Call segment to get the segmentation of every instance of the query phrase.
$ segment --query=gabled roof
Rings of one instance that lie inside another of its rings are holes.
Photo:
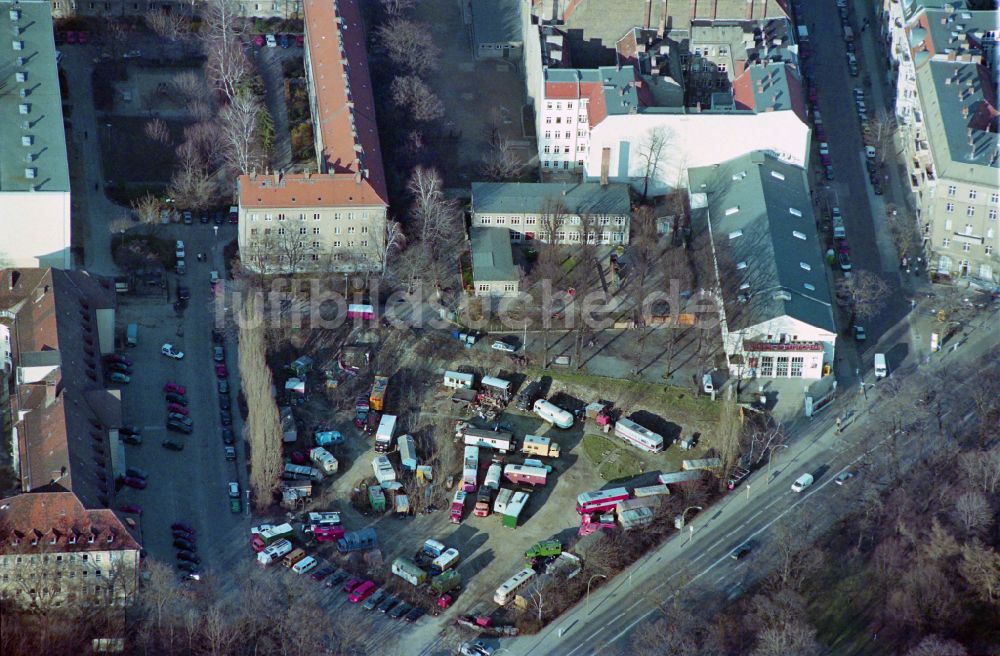
[[[139,545],[116,515],[109,509],[86,509],[72,492],[34,492],[7,498],[0,501],[0,554],[28,554],[42,552],[75,552],[123,550],[139,550]]]
[[[470,230],[473,277],[476,282],[484,281],[500,281],[515,280],[518,276],[513,263],[512,249],[510,242],[510,233],[507,228],[495,227],[472,227]]]
[[[752,110],[756,113],[791,110],[805,123],[807,117],[800,80],[793,67],[782,63],[774,63],[766,65],[751,66],[733,81],[733,92],[736,108]]]
[[[582,215],[586,214],[624,216],[629,215],[631,208],[628,185],[617,183],[602,186],[597,182],[569,183],[509,183],[475,182],[471,184],[472,192],[472,210],[474,214],[480,213],[541,214],[560,206],[569,214]]]
[[[689,174],[692,209],[696,219],[707,220],[716,257],[728,328],[733,331],[749,328],[769,320],[787,316],[823,330],[834,331],[830,291],[827,283],[826,266],[819,247],[816,225],[805,170],[758,151],[717,165],[690,169]]]

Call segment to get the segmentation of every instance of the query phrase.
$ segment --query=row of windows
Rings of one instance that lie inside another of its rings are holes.
[[[543,150],[545,154],[559,154],[560,150],[558,145],[554,146],[545,145]],[[585,153],[587,148],[585,144],[579,144],[577,147],[577,151],[581,153]],[[562,147],[562,153],[566,154],[570,153],[570,145],[566,145]]]
[[[548,102],[546,104],[546,109],[552,110],[550,109],[563,110],[563,102]],[[566,104],[566,109],[574,109],[574,101],[567,101]]]
[[[804,357],[789,357],[761,356],[761,375],[765,377],[777,376],[778,377],[801,377],[803,372]],[[789,374],[789,364],[791,365]]]
[[[966,224],[962,233],[967,236],[974,236],[975,234],[974,228],[972,224]],[[952,230],[953,224],[951,220],[947,219],[944,223],[944,228],[947,232]],[[994,230],[992,227],[988,227],[986,231],[986,239],[993,239],[994,235]]]
[[[141,5],[138,3],[132,3],[132,11],[139,11],[141,6],[151,9],[155,9],[157,3],[153,2],[148,2]],[[112,3],[108,2],[99,3],[89,2],[89,10],[93,11],[97,5],[102,5],[105,11],[110,11]],[[53,4],[54,8],[58,10],[63,9],[66,4],[60,0],[56,0]],[[279,2],[270,2],[271,12],[279,12]],[[260,12],[265,3],[255,3],[254,7],[256,12]],[[165,2],[161,4],[165,11],[170,11],[170,3]]]
[[[966,213],[967,217],[974,217],[976,214],[976,207],[972,205],[966,206]],[[991,221],[997,220],[998,210],[992,207],[988,212],[988,216]],[[947,202],[945,207],[946,213],[954,213],[955,209],[955,204],[951,202]]]
[[[478,217],[476,221],[478,225],[497,225],[499,226],[508,225],[508,217],[490,217],[485,216]],[[558,216],[555,220],[555,225],[560,226],[568,223],[570,225],[581,225],[582,221],[580,217],[572,216],[567,218]],[[598,217],[595,224],[603,226],[611,225],[612,221],[611,217]],[[537,225],[537,217],[524,217],[524,225]],[[509,225],[521,225],[521,218],[516,216],[509,219]],[[625,225],[626,219],[623,217],[618,217],[614,219],[614,224],[621,226]]]
[[[318,226],[311,229],[311,234],[316,235],[321,234],[321,230]],[[279,235],[284,235],[288,233],[285,228],[278,228],[275,232]],[[304,235],[308,234],[308,229],[303,227],[298,230],[298,235]],[[346,234],[355,234],[356,228],[351,226],[346,229]],[[361,234],[368,234],[368,226],[363,226],[359,229]],[[339,226],[334,228],[333,234],[337,235],[342,234],[342,230]],[[257,228],[251,228],[251,235],[255,235],[259,233]],[[271,234],[272,228],[264,228],[264,234]]]
[[[560,168],[560,162],[557,161],[543,160],[543,168]],[[568,169],[571,162],[568,160],[561,162],[563,169]],[[584,166],[584,159],[579,159],[576,164],[579,166]]]
[[[65,560],[66,562],[75,563],[78,559],[83,562],[90,560],[90,554],[82,553],[84,554],[48,554],[17,556],[0,556],[0,569],[10,566],[20,565],[24,562],[33,563],[39,560],[44,563],[49,562],[50,556],[55,563],[61,563]],[[109,552],[109,562],[114,562],[119,559],[117,552]],[[93,554],[93,562],[102,563],[102,554]]]
[[[333,219],[338,220],[345,218],[350,221],[359,218],[364,221],[369,219],[369,211],[363,211],[359,213],[351,212],[342,213],[338,212],[333,212]],[[279,221],[284,221],[290,218],[284,213],[278,213],[275,215],[266,212],[263,216],[263,220],[270,221],[276,218]],[[256,221],[260,219],[260,213],[249,213],[249,220]],[[313,220],[321,220],[322,216],[320,212],[312,215]],[[298,220],[302,221],[306,220],[304,213],[299,213]]]
[[[571,131],[564,132],[554,131],[554,138],[552,131],[544,131],[544,139],[551,139],[553,138],[558,139],[562,138],[566,139],[570,139],[574,136]],[[577,137],[586,137],[588,132],[584,129],[577,130]]]
[[[365,248],[369,246],[369,240],[362,240],[356,243],[360,248]],[[311,242],[311,248],[318,249],[322,247],[322,242],[318,241]],[[334,240],[331,245],[335,248],[341,247],[343,242],[339,240]],[[346,242],[346,246],[352,249],[355,245],[355,241],[351,240]],[[258,236],[258,229],[254,228],[249,232],[252,237]],[[266,236],[271,234],[271,229],[264,229],[263,234]],[[298,242],[297,246],[300,248],[305,248],[305,242]],[[282,229],[278,229],[278,234],[284,234]]]
[[[993,245],[984,245],[984,254],[988,256],[993,254]],[[946,248],[950,247],[951,240],[947,237],[943,239],[941,244],[942,248]],[[963,242],[962,245],[962,252],[971,252],[971,244]]]
[[[516,284],[510,283],[505,283],[503,286],[503,292],[512,292],[516,291]],[[478,287],[480,292],[487,292],[491,291],[492,287],[491,283],[481,283]]]
[[[995,205],[1000,203],[1000,192],[993,192],[990,196],[990,203]],[[949,185],[947,189],[947,195],[950,197],[955,197],[957,193],[957,185]],[[978,190],[974,189],[970,189],[968,193],[968,200],[976,200],[978,196]]]

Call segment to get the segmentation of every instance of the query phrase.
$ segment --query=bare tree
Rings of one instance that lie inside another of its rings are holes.
[[[915,219],[911,213],[905,208],[890,203],[885,206],[885,217],[889,232],[900,256],[907,256],[912,260],[919,251],[921,240]]]
[[[995,495],[1000,487],[1000,444],[987,450],[965,451],[959,457],[959,466],[969,483],[982,489],[983,494]]]
[[[416,75],[424,75],[438,67],[440,58],[440,50],[434,42],[431,29],[429,25],[402,18],[394,18],[379,27],[376,31],[376,41],[394,64]]]
[[[977,538],[962,547],[962,559],[959,564],[959,571],[972,589],[983,601],[992,604],[1000,598],[1000,555],[991,547],[983,545]]]
[[[743,429],[742,413],[734,394],[730,393],[723,401],[718,421],[717,440],[717,448],[723,469],[727,474],[733,470],[739,460]],[[724,488],[726,476],[722,476],[719,481],[720,489]]]
[[[162,39],[173,42],[183,40],[190,32],[190,19],[181,12],[151,11],[143,17],[149,29]]]
[[[884,163],[889,154],[894,154],[894,143],[893,136],[898,127],[895,119],[895,115],[884,108],[880,108],[865,124],[864,128],[869,138],[869,142],[876,150],[876,159],[880,165]]]
[[[199,210],[210,207],[215,204],[218,191],[217,179],[203,167],[196,162],[190,160],[182,163],[180,167],[172,176],[167,192],[181,206]]]
[[[154,224],[158,222],[161,205],[159,199],[148,192],[141,197],[131,201],[130,206],[138,217],[140,222],[147,224]]]
[[[845,278],[838,282],[839,289],[850,297],[853,302],[853,311],[855,316],[862,320],[866,320],[878,314],[883,308],[889,296],[889,289],[885,282],[875,273],[863,270],[858,270],[849,278]]]
[[[391,279],[395,277],[395,270],[394,265],[398,254],[403,251],[406,245],[406,238],[400,222],[389,219],[386,223],[385,233],[378,239],[376,255],[377,261],[377,268],[382,271],[386,278]]]
[[[517,178],[523,169],[523,165],[519,156],[513,151],[506,136],[499,132],[492,135],[488,145],[488,149],[482,158],[481,172],[488,179],[494,181],[505,181]]]
[[[643,184],[642,200],[644,203],[647,198],[650,181],[655,181],[659,176],[666,154],[674,140],[672,130],[661,126],[647,130],[640,143],[638,151],[639,160],[642,166]]]
[[[207,0],[205,14],[205,25],[202,31],[205,51],[207,56],[205,70],[210,82],[228,103],[232,103],[252,73],[252,67],[248,59],[240,38],[244,30],[245,21],[241,15],[239,3],[234,0]]]
[[[974,533],[986,529],[992,523],[993,515],[988,501],[983,493],[978,491],[970,491],[962,494],[955,500],[954,512],[955,518],[966,534]]]
[[[380,3],[383,9],[390,18],[394,18],[400,16],[412,8],[415,4],[417,0],[380,0]]]
[[[822,646],[816,639],[816,631],[803,619],[796,618],[776,626],[765,627],[758,636],[757,647],[751,652],[751,656],[817,656],[823,652]]]
[[[438,96],[416,75],[408,75],[394,78],[391,84],[391,91],[394,104],[401,108],[407,110],[408,115],[418,122],[429,122],[441,118],[445,112],[445,106]]]
[[[221,141],[224,160],[229,167],[238,174],[248,174],[263,164],[263,149],[260,136],[259,123],[261,104],[248,89],[237,93],[221,111],[219,122],[220,128],[218,137]]]
[[[461,213],[457,203],[445,195],[443,189],[443,182],[438,172],[434,169],[417,166],[406,187],[413,199],[411,212],[416,228],[416,236],[423,262],[422,271],[439,283],[444,273],[439,265],[446,264],[450,267],[456,255],[457,247],[464,237]]]
[[[239,362],[242,388],[248,408],[248,417],[243,431],[250,448],[249,484],[254,496],[254,504],[258,510],[266,508],[271,502],[271,495],[280,476],[282,465],[282,431],[278,409],[271,391],[273,381],[272,374],[267,364],[263,320],[263,297],[252,289],[243,294],[238,326],[240,337]]]
[[[169,128],[163,120],[156,118],[146,123],[144,127],[144,133],[152,141],[165,145],[170,143],[171,137]]]
[[[968,652],[961,644],[953,640],[945,639],[937,635],[930,635],[925,637],[914,647],[907,652],[905,656],[967,656]]]

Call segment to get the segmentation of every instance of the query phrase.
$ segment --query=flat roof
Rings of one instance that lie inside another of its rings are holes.
[[[0,192],[70,192],[69,172],[50,2],[39,0],[26,0],[16,3],[0,1],[1,19],[7,26],[8,41],[0,45],[0,63],[2,92],[0,96]]]

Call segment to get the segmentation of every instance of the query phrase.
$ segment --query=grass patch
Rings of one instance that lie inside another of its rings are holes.
[[[610,481],[633,478],[642,472],[641,462],[635,455],[621,448],[609,439],[596,435],[585,435],[582,441],[582,447],[585,453],[595,466],[599,466],[599,474],[605,481]]]

